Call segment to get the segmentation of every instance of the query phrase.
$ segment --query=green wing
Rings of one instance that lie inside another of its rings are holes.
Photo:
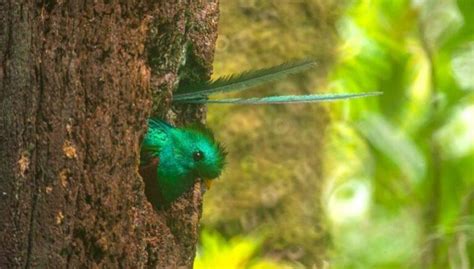
[[[145,165],[153,158],[158,158],[161,150],[169,141],[168,137],[170,131],[173,127],[167,123],[159,119],[148,119],[148,129],[141,146],[141,150],[140,161],[141,165]]]

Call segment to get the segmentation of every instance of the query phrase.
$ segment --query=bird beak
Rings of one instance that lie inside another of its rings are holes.
[[[212,181],[213,180],[208,179],[204,179],[204,183],[206,187],[207,190],[210,190],[211,189]]]

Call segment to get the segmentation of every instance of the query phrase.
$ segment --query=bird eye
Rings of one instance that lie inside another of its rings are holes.
[[[197,161],[195,162],[202,160],[204,156],[203,152],[198,150],[198,151],[193,152],[193,157],[194,161]]]

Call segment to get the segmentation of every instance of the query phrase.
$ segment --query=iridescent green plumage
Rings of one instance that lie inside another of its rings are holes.
[[[226,154],[221,145],[215,141],[212,131],[200,125],[196,125],[182,128],[176,128],[161,120],[150,119],[147,133],[142,144],[141,153],[141,165],[140,172],[145,180],[147,196],[156,206],[169,204],[180,196],[190,188],[197,178],[206,179],[215,179],[221,174],[224,164]],[[193,85],[179,88],[173,97],[173,104],[279,104],[319,102],[366,97],[382,94],[379,92],[331,94],[291,95],[247,98],[233,98],[216,100],[208,98],[211,94],[246,90],[264,83],[280,79],[290,74],[298,73],[315,66],[315,61],[306,59],[287,63],[269,68],[245,72],[241,74],[223,77],[212,81],[198,82]]]
[[[176,128],[161,120],[157,119],[150,119],[148,123],[148,130],[141,147],[141,167],[146,169],[141,169],[141,174],[149,184],[146,187],[147,197],[154,196],[151,200],[155,200],[155,206],[166,205],[175,200],[185,192],[190,189],[196,179],[209,180],[215,179],[221,174],[225,161],[226,152],[220,144],[216,142],[211,131],[200,125],[193,125],[181,128]],[[156,175],[145,168],[150,164],[154,164],[153,160],[156,160],[156,169]],[[156,177],[151,179],[148,177]]]
[[[255,105],[272,104],[305,103],[320,102],[367,97],[381,94],[381,92],[349,93],[323,94],[291,95],[246,98],[212,99],[208,97],[217,93],[222,93],[242,91],[273,81],[279,80],[289,75],[303,72],[311,68],[316,66],[316,61],[309,59],[304,59],[288,62],[283,64],[262,69],[247,71],[240,74],[235,74],[217,78],[218,79],[193,84],[192,88],[188,87],[179,88],[173,97],[173,103],[178,104],[247,104]]]

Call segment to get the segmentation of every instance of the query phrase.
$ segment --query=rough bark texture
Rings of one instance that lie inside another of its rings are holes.
[[[161,115],[176,123],[195,120],[205,113],[197,107],[181,107],[170,109],[169,98],[181,75],[204,78],[209,75],[217,32],[218,0],[184,1],[112,1],[1,1],[0,6],[0,228],[0,268],[103,268],[192,267],[201,209],[201,192],[200,183],[168,210],[155,212],[144,196],[144,185],[138,173],[139,143],[145,131],[145,121],[152,111],[152,95],[157,95],[153,113]],[[152,94],[152,88],[158,91]]]

